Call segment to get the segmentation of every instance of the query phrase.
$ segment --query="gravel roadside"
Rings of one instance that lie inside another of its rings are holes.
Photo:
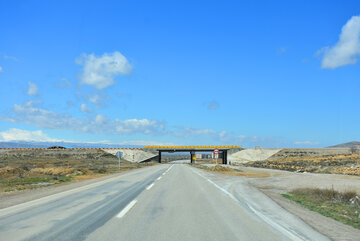
[[[335,241],[354,241],[360,240],[360,230],[354,228],[312,211],[297,204],[281,196],[282,193],[287,193],[296,188],[333,188],[338,191],[355,191],[360,194],[360,177],[356,176],[332,174],[304,173],[296,173],[287,171],[271,169],[236,166],[226,165],[229,167],[237,169],[241,169],[244,173],[257,173],[267,177],[247,178],[248,183],[264,193],[287,211],[295,215],[311,226],[311,227]],[[213,166],[213,164],[205,164],[208,166]]]
[[[251,171],[268,172],[269,176],[268,178],[250,178],[249,183],[263,192],[287,211],[297,216],[316,230],[333,240],[340,241],[360,240],[360,230],[354,228],[339,222],[303,207],[281,196],[282,193],[287,193],[296,188],[333,188],[339,191],[355,191],[360,195],[360,177],[356,176],[332,174],[304,173],[297,173],[286,171],[270,169],[246,167],[241,167],[242,170],[247,171]]]

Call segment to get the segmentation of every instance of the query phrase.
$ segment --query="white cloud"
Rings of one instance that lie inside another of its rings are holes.
[[[297,141],[293,144],[298,145],[317,145],[320,143],[318,142],[304,141]]]
[[[107,95],[103,92],[99,92],[88,96],[85,96],[85,99],[89,102],[95,104],[97,108],[100,108],[104,106],[105,105],[105,101],[109,99],[109,96]]]
[[[120,52],[115,51],[115,52],[110,54],[104,53],[101,57],[97,57],[93,54],[84,54],[78,59],[76,61],[78,64],[84,66],[81,75],[79,76],[80,80],[80,84],[87,85],[91,85],[99,89],[103,89],[113,85],[114,83],[114,78],[119,74],[126,75],[131,73],[132,67],[126,58]]]
[[[157,128],[163,129],[164,128],[163,124],[159,124],[158,121],[153,121],[146,119],[129,119],[127,120],[116,120],[117,124],[116,129],[119,133],[132,133],[134,129],[135,130],[142,133],[149,134],[156,131]]]
[[[111,98],[103,91],[98,91],[95,93],[88,94],[77,91],[76,94],[79,99],[83,99],[81,100],[89,103],[86,104],[93,104],[97,107],[95,108],[101,108],[105,106],[106,106],[106,102]]]
[[[72,87],[72,83],[67,79],[65,78],[61,78],[61,81],[60,81],[56,83],[56,87],[61,88],[70,88]]]
[[[3,71],[3,69],[0,65],[0,73],[4,72]]]
[[[350,64],[355,64],[360,56],[360,16],[353,16],[342,28],[341,33],[339,37],[339,41],[332,47],[325,47],[318,51],[318,53],[323,51],[324,55],[322,61],[322,68],[331,68],[333,69],[342,66]]]
[[[186,127],[174,127],[167,129],[164,123],[159,121],[146,119],[111,119],[101,114],[94,115],[90,115],[85,118],[78,118],[68,114],[59,113],[39,107],[42,101],[28,101],[21,105],[15,104],[11,114],[4,116],[0,116],[0,120],[15,123],[23,123],[39,127],[45,129],[68,130],[76,132],[91,133],[95,133],[124,136],[138,133],[158,136],[159,135],[165,135],[172,136],[183,139],[185,143],[191,142],[192,143],[202,140],[207,142],[237,145],[261,145],[276,146],[280,143],[274,143],[275,140],[271,138],[265,139],[254,136],[249,136],[237,135],[231,132],[223,131],[218,131],[211,129],[202,129]],[[165,144],[163,143],[147,142],[126,142],[126,144],[140,144]],[[302,142],[295,142],[299,145],[314,144],[318,143]],[[32,138],[41,139],[41,133],[35,132],[39,134]],[[45,141],[47,136],[42,136]],[[1,139],[12,139],[7,137]],[[24,139],[22,136],[17,139]],[[27,139],[31,139],[29,136]]]
[[[88,97],[88,101],[95,104],[99,104],[100,103],[102,99],[100,95],[99,94],[96,94],[92,95]]]
[[[235,135],[234,133],[230,133],[226,131],[218,131],[210,129],[201,129],[185,127],[175,127],[179,130],[172,133],[175,136],[188,139],[190,138],[194,138],[202,136],[204,136],[214,141],[219,143],[234,144],[240,144],[246,141],[250,142],[254,142],[254,137],[249,137],[242,135]]]
[[[207,108],[210,110],[214,110],[218,108],[219,106],[218,102],[214,100],[215,101],[212,101],[207,104]]]
[[[96,133],[119,134],[128,134],[141,133],[145,134],[162,133],[165,131],[165,125],[161,122],[155,120],[141,119],[131,119],[125,120],[115,119],[111,120],[102,115],[98,115],[94,118],[76,118],[68,114],[63,114],[37,107],[38,102],[30,101],[21,105],[15,104],[14,106],[12,115],[0,116],[0,120],[2,120],[16,123],[17,122],[25,123],[45,129],[53,129],[70,130],[78,132]]]
[[[217,132],[217,137],[221,142],[226,143],[233,143],[235,144],[242,143],[246,138],[249,142],[249,137],[247,137],[243,135],[236,135],[229,133],[226,131],[222,131],[218,133]],[[251,138],[254,139],[254,137]]]
[[[18,60],[17,58],[13,56],[9,56],[5,54],[4,53],[3,58],[6,59],[15,61],[19,61]]]
[[[207,129],[202,129],[186,127],[175,127],[179,130],[174,132],[173,131],[173,135],[184,138],[195,137],[203,135],[216,135],[217,132],[215,130]]]
[[[91,113],[93,111],[85,104],[81,104],[80,111],[83,112]]]
[[[0,141],[8,142],[9,141],[61,141],[59,140],[50,138],[44,133],[40,130],[36,131],[30,131],[13,128],[6,131],[0,132]]]
[[[280,47],[277,51],[278,55],[281,55],[285,53],[288,49],[287,47]]]
[[[96,115],[95,119],[95,123],[99,125],[104,124],[108,119],[104,116],[100,114],[99,114],[97,115]]]
[[[27,94],[33,96],[37,96],[38,94],[38,89],[39,89],[37,85],[31,82],[28,82],[29,88],[27,92]]]

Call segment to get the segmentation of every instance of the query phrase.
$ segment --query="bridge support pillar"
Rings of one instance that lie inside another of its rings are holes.
[[[159,150],[158,161],[160,164],[161,162],[161,156],[162,152],[160,151]]]
[[[223,159],[222,164],[228,164],[227,157],[227,150],[223,150],[222,155],[223,153],[222,157],[222,161]]]
[[[191,164],[194,163],[194,158],[193,160],[195,153],[196,152],[192,151],[190,152]]]

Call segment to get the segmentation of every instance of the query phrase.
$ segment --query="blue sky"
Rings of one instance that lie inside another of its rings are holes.
[[[177,1],[60,1],[56,3],[45,1],[1,1],[0,6],[0,141],[27,140],[45,141],[50,140],[59,140],[132,144],[238,144],[248,147],[259,145],[266,147],[321,147],[359,139],[360,70],[358,60],[360,53],[360,3],[356,1],[267,1]]]

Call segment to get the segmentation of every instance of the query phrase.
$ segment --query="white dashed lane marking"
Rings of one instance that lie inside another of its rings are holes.
[[[132,207],[136,204],[137,200],[136,199],[132,201],[115,217],[120,218],[121,218],[125,216],[127,212],[129,212]]]
[[[147,190],[151,189],[154,185],[154,183],[153,183],[146,188]]]

